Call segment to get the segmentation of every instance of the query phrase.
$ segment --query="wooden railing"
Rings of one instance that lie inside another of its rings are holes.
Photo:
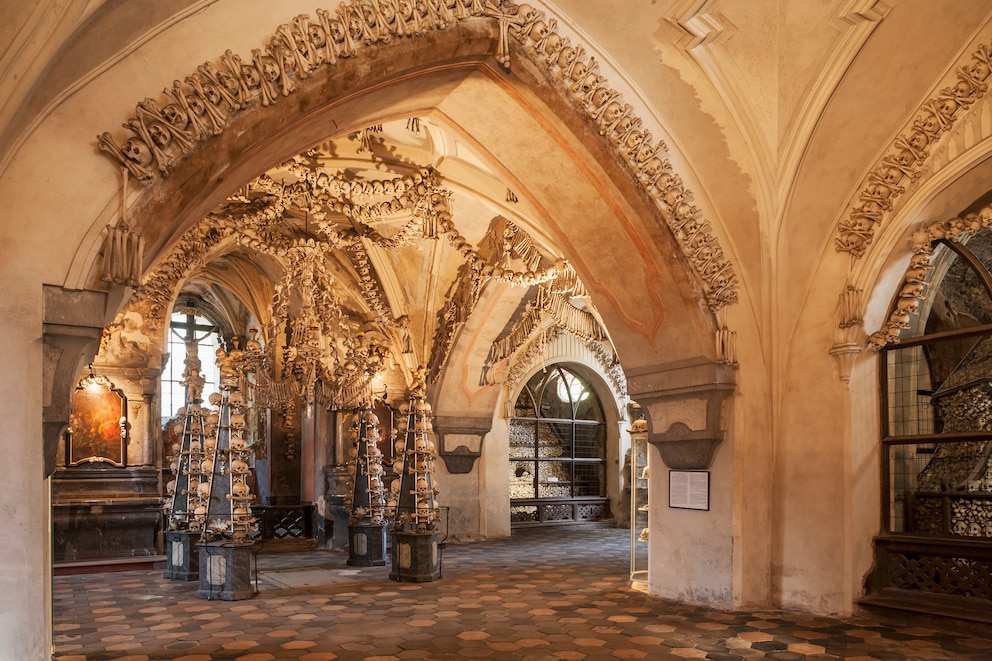
[[[992,624],[992,546],[987,539],[951,538],[929,538],[906,535],[887,535],[875,538],[875,565],[866,582],[866,597],[860,601],[864,604],[914,611]]]

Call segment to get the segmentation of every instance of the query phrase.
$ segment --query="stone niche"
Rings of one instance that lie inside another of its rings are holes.
[[[158,492],[158,475],[154,468],[123,468],[93,465],[73,467],[57,471],[53,477],[53,559],[56,563],[156,556],[158,552],[156,544],[157,535],[161,528],[161,499]]]
[[[44,289],[45,403],[44,447],[47,473],[52,475],[53,560],[58,563],[144,558],[159,555],[158,537],[161,531],[160,457],[156,451],[158,411],[156,394],[162,359],[157,340],[160,329],[134,311],[122,312],[115,321],[104,327],[107,295],[101,292],[68,290],[47,285]],[[115,412],[109,402],[82,396],[85,383],[118,394],[120,410]],[[73,419],[80,425],[73,435]],[[118,436],[110,433],[119,427]]]

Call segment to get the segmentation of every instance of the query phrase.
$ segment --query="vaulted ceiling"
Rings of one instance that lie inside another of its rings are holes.
[[[991,12],[986,2],[865,0],[833,2],[626,0],[621,4],[560,0],[536,3],[587,57],[592,54],[610,83],[668,146],[668,159],[740,277],[741,304],[730,311],[732,327],[754,326],[763,345],[791,335],[802,305],[811,295],[861,181],[942,80],[949,77],[974,52]],[[238,192],[265,171],[271,183],[293,185],[297,176],[285,164],[292,161],[350,181],[402,178],[431,168],[451,197],[453,229],[472,250],[480,251],[496,217],[503,217],[527,234],[548,266],[565,256],[576,269],[618,343],[630,348],[623,358],[640,364],[663,343],[657,329],[664,323],[677,359],[699,353],[710,337],[678,355],[681,345],[716,324],[683,321],[682,305],[692,306],[700,284],[671,265],[681,261],[667,227],[646,221],[640,194],[604,163],[610,150],[597,145],[593,127],[567,119],[543,87],[549,82],[519,60],[502,76],[484,64],[475,74],[426,72],[433,65],[412,40],[389,45],[396,55],[381,59],[380,80],[408,65],[423,81],[391,81],[391,88],[368,90],[364,108],[345,98],[328,117],[312,117],[311,130],[278,124],[286,116],[268,112],[266,134],[251,154],[233,151],[231,141],[216,144],[225,168],[186,174],[185,185],[202,187],[198,199],[169,207],[182,186],[171,181],[158,192],[164,214],[176,217],[176,228],[144,227],[154,261],[162,261],[192,226],[206,217],[233,219],[265,196],[256,189],[239,211]],[[321,3],[253,4],[250,15],[236,16],[217,0],[171,0],[138,10],[134,3],[105,1],[27,5],[5,1],[0,60],[3,70],[0,109],[0,170],[31,135],[33,125],[123,59],[166,36],[181,35],[172,58],[149,61],[146,77],[134,72],[134,89],[103,91],[106,107],[95,108],[86,125],[112,128],[133,112],[132,105],[229,49],[246,56],[295,15],[314,14]],[[368,316],[380,302],[395,320],[405,318],[420,361],[428,361],[438,317],[466,258],[454,241],[416,238],[399,249],[387,251],[363,236],[380,301],[363,298],[361,265],[341,253],[331,262],[355,313]],[[224,284],[261,317],[286,264],[237,240],[203,264],[195,279],[211,287]],[[510,279],[497,286],[511,292],[511,304],[492,320],[481,346],[490,346],[519,311],[527,289]],[[318,237],[308,210],[293,204],[281,215],[298,238]],[[387,238],[402,229],[410,216],[385,214],[364,224]],[[449,48],[448,62],[472,62],[474,45],[437,39],[430,48]],[[368,230],[338,213],[332,221],[357,237]],[[932,213],[956,212],[964,204],[948,195]],[[559,173],[574,183],[569,194],[549,181]],[[965,204],[986,192],[976,180]],[[875,245],[894,246],[901,228]],[[361,79],[357,69],[334,79]],[[611,245],[611,253],[597,256],[597,245]],[[406,128],[411,119],[420,119],[420,132]],[[624,287],[639,294],[616,295]]]
[[[428,365],[436,378],[452,348],[453,333],[469,316],[487,284],[499,283],[505,316],[491,318],[477,329],[489,345],[508,333],[510,321],[517,321],[539,285],[551,283],[575,317],[583,317],[590,334],[606,339],[583,288],[564,259],[541,234],[529,208],[472,146],[439,118],[414,117],[366,127],[320,143],[261,174],[236,191],[187,232],[177,251],[212,244],[194,270],[177,277],[168,259],[152,273],[140,297],[161,292],[160,301],[172,300],[177,284],[182,292],[212,300],[225,300],[225,292],[234,292],[264,329],[271,322],[273,295],[280,287],[299,289],[292,301],[292,316],[303,314],[302,283],[311,268],[320,271],[321,288],[331,291],[352,321],[354,330],[382,337],[407,371]],[[272,328],[268,340],[278,341],[279,328]],[[308,251],[316,255],[315,263],[305,263]]]

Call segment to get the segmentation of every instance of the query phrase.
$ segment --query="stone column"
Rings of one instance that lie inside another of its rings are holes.
[[[732,366],[699,360],[628,371],[628,392],[645,412],[648,424],[650,480],[649,546],[650,592],[661,597],[720,607],[732,607],[734,592],[734,480],[733,441],[729,436],[732,395],[736,387],[736,371]],[[693,477],[710,479],[706,509],[686,509],[669,505],[671,471],[680,471],[676,477],[686,477],[684,471],[694,471]]]
[[[448,510],[442,513],[441,523],[442,531],[447,536],[462,540],[485,538],[484,521],[486,485],[480,469],[485,437],[493,427],[493,417],[439,415],[434,418],[434,429],[440,458],[439,467],[443,466],[447,473],[444,477],[444,482],[447,486],[444,503]],[[508,494],[504,492],[501,498],[508,499]]]

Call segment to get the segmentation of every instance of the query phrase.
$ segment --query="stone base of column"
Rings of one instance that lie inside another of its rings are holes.
[[[191,581],[198,580],[199,574],[199,564],[200,554],[197,547],[201,533],[185,530],[165,531],[165,547],[167,559],[167,566],[164,574],[164,578],[183,581]]]
[[[441,552],[438,541],[438,532],[421,533],[392,532],[392,570],[388,577],[394,580],[409,582],[429,582],[441,577]]]
[[[256,546],[252,543],[212,542],[198,545],[199,553],[199,587],[195,596],[200,599],[241,600],[253,597],[256,593],[252,581],[251,571],[252,557]]]
[[[385,525],[368,525],[357,524],[348,526],[349,542],[349,557],[346,564],[356,566],[381,566],[386,564],[386,542]]]

